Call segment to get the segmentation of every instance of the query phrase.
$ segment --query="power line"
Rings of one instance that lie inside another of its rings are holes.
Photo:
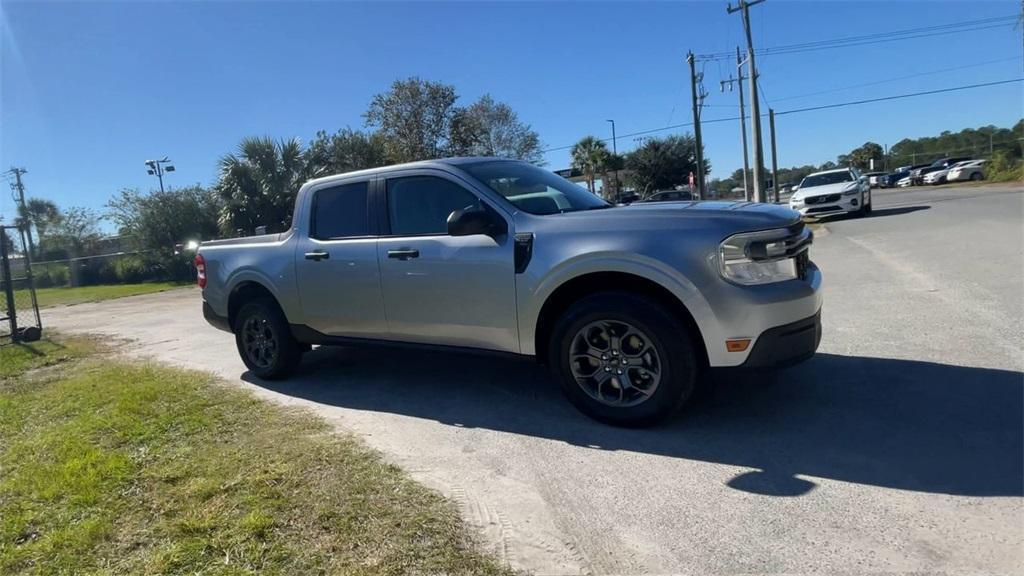
[[[757,55],[771,55],[788,54],[809,51],[865,45],[936,36],[956,33],[978,31],[1009,26],[1018,19],[1018,15],[1013,15],[910,29],[846,37],[765,48],[757,51]],[[701,55],[697,57],[706,60],[725,60],[731,58],[731,53],[722,52]]]
[[[776,116],[806,112],[824,109],[834,108],[920,96],[964,90],[1001,85],[1024,81],[1024,77],[1006,80],[976,84],[959,86],[941,89],[904,94],[868,99],[803,108],[776,112]],[[693,122],[687,122],[620,135],[621,138],[634,137],[669,130],[693,126]],[[739,116],[732,117],[701,120],[702,125],[707,124],[736,121],[741,120]],[[544,149],[542,153],[571,149],[575,144]],[[611,138],[607,138],[600,141],[609,142]]]
[[[977,84],[960,86],[942,89],[897,95],[840,103],[790,110],[776,113],[776,116],[790,114],[856,105],[868,103],[884,101],[941,93],[1006,84],[1024,81],[1024,78],[1013,79]]]
[[[936,70],[904,75],[898,77],[870,82],[803,94],[783,97],[775,99],[774,102],[798,99],[819,95],[838,92],[857,88],[873,86],[918,77],[972,68],[978,67],[991,64],[1019,60],[1024,58],[1024,56],[1014,56],[1014,57],[985,61],[956,67],[948,67]]]

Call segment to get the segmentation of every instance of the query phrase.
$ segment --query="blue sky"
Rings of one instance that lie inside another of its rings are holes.
[[[169,185],[212,184],[217,160],[247,134],[310,140],[319,129],[360,128],[367,102],[395,79],[414,75],[455,85],[465,104],[486,92],[509,104],[539,132],[547,148],[568,145],[587,133],[610,137],[609,117],[616,120],[619,135],[691,121],[686,53],[730,52],[743,40],[740,14],[727,15],[725,2],[599,3],[166,3],[59,3],[3,1],[0,5],[0,167],[25,166],[29,195],[100,209],[120,187],[155,188],[142,163],[147,158],[169,155],[178,169],[165,180]],[[1021,29],[1004,28],[848,48],[763,57],[758,61],[765,100],[779,111],[836,102],[1022,77]],[[820,163],[870,140],[891,145],[900,139],[989,124],[1008,126],[1024,115],[1021,84],[778,117],[780,166]],[[1019,2],[793,2],[770,0],[751,9],[755,46],[766,47],[1017,14]],[[704,137],[714,176],[724,177],[742,164],[737,122],[705,125]],[[736,116],[736,93],[719,93],[717,82],[735,68],[726,62],[703,64],[708,96],[704,119]],[[903,80],[799,98],[795,96],[899,77]],[[549,168],[568,166],[568,150],[547,153]],[[10,216],[13,205],[6,193],[0,194],[0,214]],[[619,137],[620,152],[637,145],[632,137]]]

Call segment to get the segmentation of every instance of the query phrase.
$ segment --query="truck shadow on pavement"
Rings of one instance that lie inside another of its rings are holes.
[[[320,348],[306,355],[298,373],[287,381],[267,382],[245,373],[242,379],[278,393],[345,408],[399,414],[461,427],[475,427],[556,440],[591,449],[635,452],[754,468],[727,483],[734,489],[766,495],[799,496],[815,488],[815,483],[798,475],[897,489],[965,496],[1024,496],[1024,374],[1012,371],[955,366],[926,362],[820,354],[804,364],[776,373],[718,376],[713,379],[713,390],[662,426],[644,430],[618,429],[594,422],[572,409],[543,368],[530,362],[464,355],[376,349]]]

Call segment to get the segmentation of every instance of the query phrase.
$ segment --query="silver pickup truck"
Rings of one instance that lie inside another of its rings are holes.
[[[522,162],[490,158],[455,158],[379,168],[312,180],[299,190],[290,231],[279,234],[204,242],[195,257],[205,316],[212,325],[234,333],[241,358],[255,376],[269,380],[292,374],[311,345],[382,345],[472,350],[532,357],[550,366],[569,400],[585,414],[615,425],[646,425],[667,417],[690,397],[706,370],[721,367],[779,367],[811,357],[820,343],[821,274],[807,255],[813,237],[796,212],[781,206],[736,202],[640,203],[618,208],[549,171]]]

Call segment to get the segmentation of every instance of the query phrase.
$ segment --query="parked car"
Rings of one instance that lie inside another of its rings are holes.
[[[924,184],[936,185],[941,184],[946,182],[948,172],[953,169],[963,165],[968,164],[973,161],[969,160],[967,161],[962,161],[954,164],[947,168],[934,171],[929,173],[924,176],[923,181]]]
[[[911,170],[912,185],[920,185],[924,184],[924,176],[930,173],[947,168],[955,163],[971,159],[966,157],[960,157],[950,158],[948,157],[937,160],[926,166]]]
[[[782,366],[808,359],[820,343],[821,273],[807,255],[813,236],[796,213],[783,206],[737,202],[641,203],[618,208],[551,172],[520,161],[484,157],[426,161],[354,172],[309,181],[299,190],[291,229],[281,234],[203,242],[195,259],[204,315],[212,325],[234,333],[237,350],[253,378],[282,379],[294,371],[311,345],[360,345],[484,351],[535,358],[551,367],[569,401],[597,420],[622,425],[650,424],[668,416],[691,397],[706,368]],[[445,382],[435,381],[441,395]]]
[[[790,207],[803,215],[814,215],[818,216],[847,213],[867,214],[871,212],[871,192],[866,178],[862,176],[854,168],[843,168],[810,174],[802,180],[799,191],[790,198]]]
[[[908,167],[885,175],[879,178],[878,181],[881,188],[891,188],[896,187],[899,181],[904,178],[908,178],[910,173]]]
[[[984,165],[988,160],[974,160],[952,168],[948,172],[946,178],[948,182],[967,181],[979,181],[985,179]]]
[[[863,175],[868,179],[869,186],[873,188],[880,186],[879,182],[879,178],[886,175],[886,172],[870,172]]]
[[[627,205],[636,202],[640,200],[640,196],[638,193],[631,191],[620,193],[620,195],[616,198],[616,204]]]
[[[654,202],[677,201],[691,201],[696,199],[692,192],[685,190],[667,190],[663,191],[658,191],[653,193],[645,199],[641,202]]]
[[[913,184],[912,177],[908,175],[902,178],[897,181],[896,186],[900,188],[911,187]]]

